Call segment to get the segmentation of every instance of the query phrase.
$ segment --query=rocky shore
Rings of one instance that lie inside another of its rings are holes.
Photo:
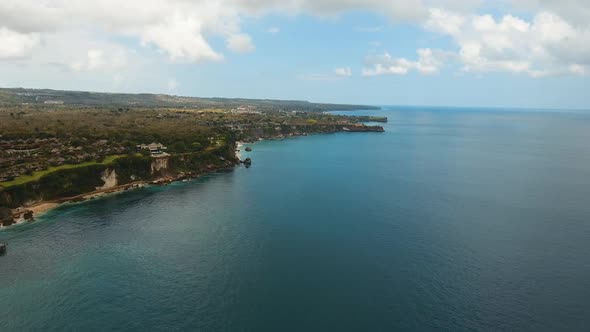
[[[236,143],[233,160],[228,160],[220,156],[217,164],[209,164],[202,171],[172,172],[166,170],[169,165],[167,160],[164,166],[154,168],[154,164],[152,162],[151,172],[157,171],[161,173],[158,178],[147,181],[136,181],[129,183],[118,185],[116,181],[107,181],[113,174],[106,175],[102,178],[106,185],[97,188],[93,191],[70,197],[66,197],[52,200],[42,200],[28,203],[15,209],[11,209],[7,207],[0,207],[0,229],[27,222],[31,222],[41,215],[65,203],[75,203],[98,198],[102,196],[113,194],[129,190],[139,189],[149,185],[166,185],[176,181],[182,181],[194,178],[202,175],[224,170],[229,170],[239,164],[250,167],[252,163],[251,158],[246,158],[242,160],[240,151],[245,147],[246,152],[252,150],[250,146],[246,146],[246,142],[253,142],[266,139],[283,139],[287,137],[302,136],[308,136],[307,132],[294,132],[286,135],[280,134],[268,136],[262,136],[248,137],[244,142],[240,141]],[[312,134],[320,133],[351,132],[384,132],[383,126],[368,126],[360,123],[355,125],[327,126],[320,131],[311,133]]]
[[[63,204],[70,203],[76,203],[101,197],[107,195],[134,189],[138,189],[147,185],[146,181],[133,183],[106,189],[102,189],[80,195],[48,201],[42,201],[19,207],[15,209],[1,208],[5,211],[10,211],[10,216],[5,212],[4,217],[0,222],[0,229],[27,222],[31,222],[43,214]]]
[[[233,168],[226,165],[222,167],[218,167],[210,165],[205,172],[200,173],[196,172],[181,172],[175,175],[170,175],[162,177],[152,181],[138,181],[122,185],[101,189],[75,196],[46,201],[41,201],[19,207],[15,209],[0,207],[0,230],[12,226],[32,221],[51,210],[64,204],[71,203],[77,203],[131,190],[140,189],[150,185],[167,185],[174,182],[181,181],[186,181],[204,175]]]

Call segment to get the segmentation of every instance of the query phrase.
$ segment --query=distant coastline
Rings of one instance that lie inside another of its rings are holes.
[[[349,104],[316,103],[302,100],[255,99],[239,98],[211,98],[143,93],[137,94],[55,90],[51,89],[5,88],[0,88],[0,104],[15,105],[40,105],[54,107],[61,107],[71,105],[83,106],[132,107],[162,108],[166,107],[219,108],[237,108],[245,104],[256,105],[258,110],[271,111],[279,108],[285,111],[319,112],[332,111],[378,110],[382,107],[369,105]]]

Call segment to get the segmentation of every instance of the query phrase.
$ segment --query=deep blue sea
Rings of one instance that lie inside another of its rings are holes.
[[[0,232],[0,241],[9,242],[8,255],[0,258],[0,331],[147,331],[170,330],[209,331],[583,331],[590,331],[590,112],[530,110],[386,107],[381,111],[355,113],[387,116],[386,133],[343,133],[261,142],[252,146],[253,167],[206,176],[190,182],[128,192],[80,204],[62,206],[34,222]]]

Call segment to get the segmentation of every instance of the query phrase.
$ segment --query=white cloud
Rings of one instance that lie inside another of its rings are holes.
[[[547,11],[558,15],[571,24],[575,26],[586,26],[590,25],[590,1],[584,0],[508,0],[513,5],[515,9],[533,12],[540,12]]]
[[[209,39],[216,36],[226,38],[240,33],[238,8],[227,5],[233,2],[229,0],[215,1],[155,0],[128,0],[124,1],[112,0],[54,0],[48,1],[26,0],[1,0],[0,5],[0,28],[23,34],[33,34],[42,38],[49,34],[57,35],[61,33],[67,34],[71,32],[93,32],[93,39],[99,39],[102,35],[132,37],[146,46],[152,45],[174,61],[214,61],[222,59],[223,55],[212,48]],[[29,51],[25,39],[21,38],[18,47]],[[0,39],[0,44],[4,44],[8,38],[3,34]],[[46,47],[52,46],[45,43]]]
[[[422,0],[405,0],[401,1],[381,0],[254,0],[223,0],[213,1],[163,0],[44,0],[1,0],[0,5],[0,33],[1,57],[22,57],[30,55],[33,47],[48,33],[79,31],[105,32],[109,34],[135,38],[145,45],[153,45],[173,61],[215,61],[223,59],[223,54],[211,46],[210,39],[217,37],[225,39],[230,49],[239,52],[251,52],[255,48],[250,37],[241,31],[240,24],[243,17],[247,16],[274,13],[290,15],[304,13],[321,16],[338,14],[354,10],[367,10],[385,14],[397,21],[413,21],[425,19],[428,13]],[[269,31],[276,34],[279,29],[273,28]]]
[[[271,14],[289,15],[308,14],[318,16],[332,16],[356,10],[371,11],[388,17],[395,22],[422,22],[428,18],[428,8],[433,3],[443,3],[449,8],[463,8],[467,4],[478,3],[478,0],[279,0],[221,0],[215,1],[193,0],[43,0],[0,0],[0,28],[5,29],[0,39],[0,44],[11,42],[11,53],[21,57],[29,55],[34,44],[47,33],[69,32],[82,30],[135,38],[144,45],[152,45],[174,61],[215,61],[223,58],[223,54],[213,48],[210,42],[212,38],[220,37],[228,41],[229,47],[240,52],[253,50],[254,46],[249,38],[241,30],[241,22],[244,17]],[[280,29],[273,27],[268,32],[277,34]]]
[[[202,34],[202,23],[192,17],[176,13],[175,15],[160,23],[148,26],[144,28],[141,34],[141,40],[144,45],[154,44],[161,50],[167,53],[172,61],[185,58],[194,61],[209,60],[218,61],[224,57],[220,54],[213,50]]]
[[[230,36],[227,40],[227,47],[231,50],[237,53],[247,53],[255,51],[255,46],[253,45],[251,37],[247,34],[235,34]]]
[[[43,2],[28,0],[2,0],[0,3],[0,26],[24,33],[47,31],[52,31],[61,26],[66,22],[61,20],[64,16],[63,8],[58,4],[51,6],[47,1]]]
[[[26,65],[35,67],[51,65],[52,67],[56,67],[63,71],[85,72],[98,71],[113,73],[129,67],[135,67],[144,62],[134,50],[128,48],[113,42],[101,40],[94,40],[92,34],[76,32],[60,32],[47,33],[42,40],[39,46],[26,62]]]
[[[350,67],[342,67],[340,68],[336,68],[335,71],[335,75],[341,77],[348,77],[352,76],[352,71]]]
[[[31,50],[39,44],[40,38],[38,33],[21,33],[13,31],[4,27],[0,27],[0,59],[22,58],[28,56]]]
[[[445,10],[436,8],[433,9],[431,9],[429,18],[425,25],[426,28],[432,30],[451,35],[456,35],[460,33],[462,27],[467,19],[463,15]]]
[[[430,18],[425,25],[427,29],[451,36],[459,46],[459,58],[463,64],[463,70],[470,72],[507,72],[527,74],[533,77],[541,77],[553,75],[574,74],[583,74],[587,72],[590,65],[590,29],[586,27],[575,27],[557,15],[547,12],[537,13],[531,22],[511,15],[506,15],[497,20],[490,15],[473,15],[465,16],[438,9],[432,9]]]
[[[373,12],[387,17],[393,22],[409,22],[452,37],[458,46],[457,55],[462,62],[464,70],[470,72],[504,71],[522,73],[537,77],[562,74],[585,74],[589,72],[590,60],[590,2],[581,0],[503,0],[535,14],[530,21],[508,15],[499,19],[488,15],[472,15],[482,4],[483,0],[219,0],[215,1],[189,0],[0,0],[0,59],[26,58],[38,62],[56,62],[79,71],[88,71],[101,68],[113,68],[113,51],[94,44],[123,37],[155,50],[175,62],[221,61],[224,57],[223,50],[216,49],[212,40],[225,40],[228,50],[240,53],[255,51],[252,37],[242,31],[242,21],[246,18],[257,17],[270,14],[291,15],[307,14],[322,17],[330,17],[353,11]],[[439,55],[434,54],[419,54],[419,59],[415,61],[385,55],[365,69],[365,74],[382,73],[402,74],[412,70],[427,73],[437,72],[441,65]],[[73,31],[87,36],[83,46],[66,44]],[[76,49],[76,57],[65,54],[62,59],[53,55],[58,47]],[[279,28],[272,27],[267,31],[273,35],[279,32]],[[49,54],[51,58],[41,59]],[[373,27],[374,32],[381,27]]]
[[[266,31],[269,33],[273,35],[279,34],[280,32],[280,28],[275,26],[271,27]]]
[[[407,75],[412,69],[422,74],[434,74],[439,72],[441,67],[444,65],[446,59],[452,57],[451,53],[438,50],[432,50],[427,48],[417,50],[418,58],[416,61],[409,60],[405,58],[394,58],[388,53],[384,53],[383,55],[371,56],[366,59],[366,63],[369,67],[364,68],[362,72],[363,76],[394,75]]]

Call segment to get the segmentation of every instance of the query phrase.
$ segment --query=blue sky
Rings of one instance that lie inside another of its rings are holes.
[[[0,81],[0,86],[67,89],[120,92],[149,92],[196,96],[296,99],[324,102],[408,105],[568,108],[590,109],[588,93],[590,65],[590,6],[583,1],[526,0],[522,1],[440,0],[375,1],[293,0],[280,2],[269,0],[246,1],[242,0],[200,1],[176,0],[129,1],[122,7],[112,0],[81,1],[49,0],[42,5],[33,0],[4,0],[0,5]]]

